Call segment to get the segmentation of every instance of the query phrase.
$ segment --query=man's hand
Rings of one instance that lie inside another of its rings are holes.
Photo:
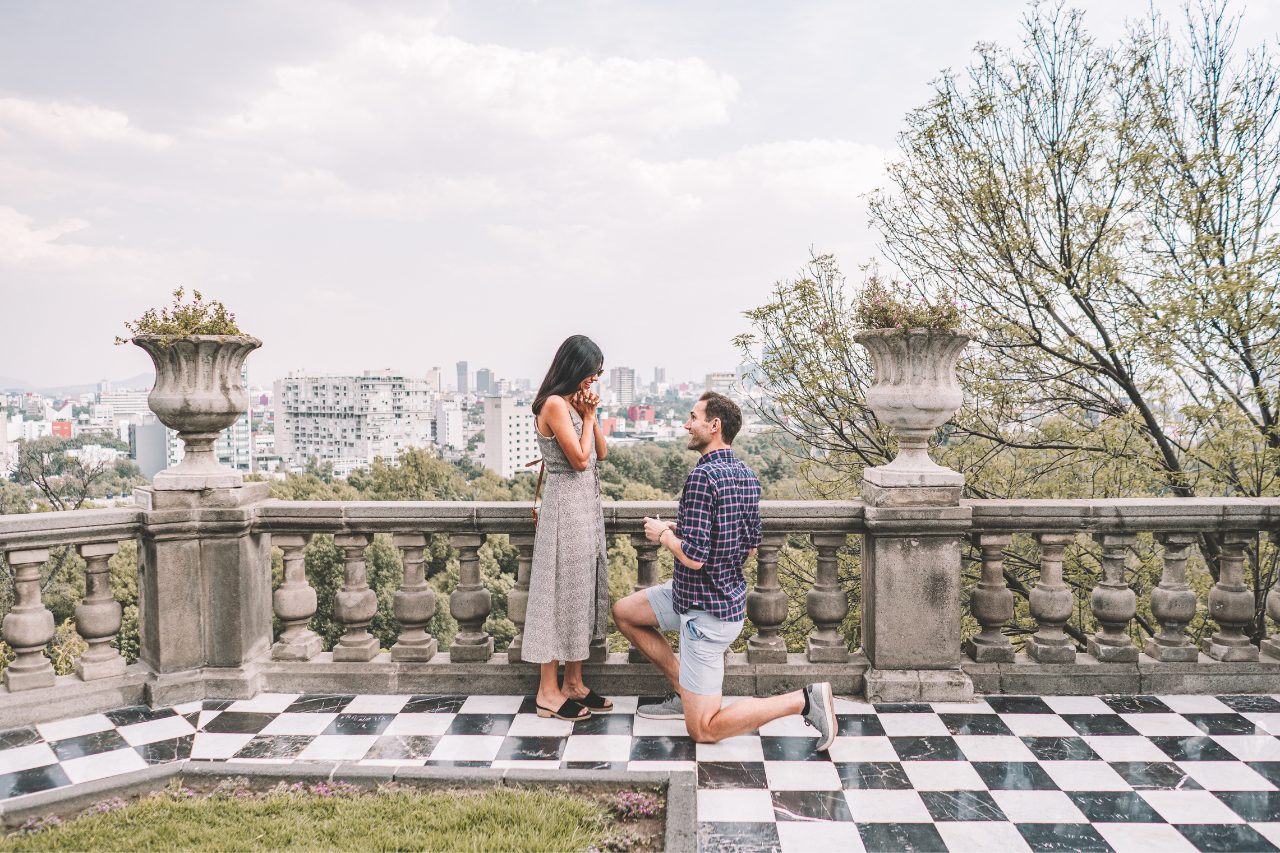
[[[654,518],[644,517],[644,524],[645,536],[650,541],[658,542],[664,531],[674,528],[674,523]]]

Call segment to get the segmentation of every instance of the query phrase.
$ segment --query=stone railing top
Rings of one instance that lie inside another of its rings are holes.
[[[127,507],[70,511],[4,515],[0,515],[0,550],[40,548],[128,539],[137,535],[145,514],[141,508]]]
[[[1280,498],[1136,498],[1132,499],[1080,499],[972,500],[961,502],[972,509],[972,524],[974,532],[1064,532],[1085,531],[1146,532],[1182,532],[1251,531],[1280,528]]]
[[[256,529],[266,532],[412,532],[533,533],[530,502],[346,501],[290,501],[270,500],[258,506]],[[761,516],[766,533],[805,532],[858,533],[863,531],[863,504],[859,501],[762,501]],[[676,515],[676,502],[607,501],[602,504],[606,527],[612,533],[640,532],[643,517],[659,515],[673,520]]]

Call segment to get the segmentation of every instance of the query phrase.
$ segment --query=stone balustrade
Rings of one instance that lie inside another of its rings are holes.
[[[14,603],[3,625],[3,637],[15,654],[0,690],[0,718],[13,725],[125,704],[172,702],[205,697],[240,698],[263,692],[513,692],[533,690],[537,668],[521,663],[523,625],[535,534],[527,504],[460,502],[287,502],[268,499],[264,483],[198,492],[139,489],[139,507],[0,517],[0,545],[14,578]],[[1280,692],[1280,642],[1250,638],[1255,595],[1243,576],[1248,546],[1280,544],[1280,499],[973,500],[935,506],[854,501],[764,502],[764,535],[747,604],[751,632],[743,653],[727,657],[726,693],[769,693],[822,678],[834,681],[838,690],[886,701],[958,699],[981,693]],[[77,629],[88,645],[73,674],[55,677],[46,649],[53,636],[53,617],[40,598],[40,567],[58,547],[76,548],[86,564],[85,596],[74,612]],[[484,627],[491,611],[490,593],[481,582],[479,551],[487,537],[502,534],[517,551],[517,574],[506,609],[518,632],[506,652],[496,651]],[[342,583],[333,605],[343,633],[328,652],[310,626],[318,596],[307,576],[303,550],[315,534],[330,534],[343,559]],[[128,667],[112,645],[121,624],[120,606],[110,595],[107,564],[121,541],[139,541],[140,661]],[[380,532],[400,551],[405,573],[391,608],[400,633],[386,650],[369,630],[378,604],[368,581],[364,551]],[[674,516],[674,503],[610,502],[604,508],[607,534],[629,537],[638,555],[637,590],[659,582],[660,550],[640,533],[644,515]],[[786,648],[789,599],[779,579],[779,558],[788,542],[811,549],[815,576],[802,605],[812,628],[802,650]],[[621,694],[658,692],[664,682],[634,650],[612,653],[594,647],[588,672],[599,690]],[[1161,561],[1159,584],[1149,591],[1151,629],[1134,642],[1138,597],[1126,572],[1136,542],[1155,538]],[[426,553],[433,535],[446,535],[459,563],[459,584],[444,601],[425,577]],[[980,571],[967,603],[978,628],[962,643],[961,553],[968,541]],[[1188,567],[1200,549],[1211,549],[1220,572],[1203,603],[1188,582]],[[1041,567],[1022,604],[1008,586],[1005,561],[1015,553]],[[1093,589],[1072,588],[1064,578],[1064,564],[1086,549],[1098,561]],[[452,644],[444,649],[426,628],[440,607],[447,607],[459,626]],[[856,554],[861,600],[837,573],[842,548]],[[850,649],[840,626],[852,607],[861,607],[861,646]],[[1203,606],[1214,623],[1197,647],[1186,629]],[[283,555],[283,578],[272,591],[271,547]],[[1085,592],[1092,628],[1083,636],[1079,616]],[[1035,630],[1009,636],[1016,612]],[[1267,595],[1268,614],[1280,617],[1280,592]]]

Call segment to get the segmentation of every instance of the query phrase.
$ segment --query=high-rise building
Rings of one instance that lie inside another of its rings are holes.
[[[456,366],[457,368],[457,392],[460,394],[467,394],[471,392],[468,361],[459,361]]]
[[[484,395],[495,393],[494,377],[492,371],[487,368],[480,368],[476,373],[475,391],[479,394]]]
[[[617,405],[628,406],[635,402],[635,371],[631,367],[620,367],[611,368],[609,385],[613,395],[613,400]]]
[[[442,384],[443,380],[441,367],[437,366],[433,366],[427,373],[426,379],[429,390],[438,393],[444,390]]]
[[[732,372],[714,372],[706,374],[704,390],[719,393],[725,395],[729,395],[734,391],[736,382],[736,375]]]
[[[526,468],[527,463],[539,458],[541,454],[536,435],[536,419],[528,402],[518,402],[512,397],[489,396],[485,400],[485,467],[505,478],[530,469]]]
[[[663,367],[654,367],[654,384],[666,384],[666,369]]]
[[[466,444],[466,438],[464,434],[464,415],[456,401],[441,401],[437,402],[435,409],[435,438],[438,445],[443,448],[462,449]]]
[[[430,445],[434,397],[425,379],[407,377],[392,371],[367,371],[361,376],[323,376],[291,375],[274,383],[275,444],[283,465],[298,470],[312,458],[333,464],[335,473],[344,476],[356,467],[368,467],[376,457],[394,461],[405,448]]]

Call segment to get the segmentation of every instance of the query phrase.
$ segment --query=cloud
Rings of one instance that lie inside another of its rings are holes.
[[[145,256],[136,250],[111,247],[103,247],[65,241],[65,237],[88,229],[91,223],[79,218],[66,218],[41,227],[33,226],[34,220],[11,207],[0,206],[0,264],[19,266],[48,266],[62,268],[78,268],[105,262],[139,261]]]
[[[129,117],[123,113],[91,104],[71,104],[54,101],[40,101],[9,97],[0,99],[0,130],[24,134],[68,148],[80,147],[89,142],[121,144],[154,151],[165,149],[175,141],[171,136],[143,131],[131,125]]]
[[[416,129],[449,135],[455,122],[478,123],[546,140],[595,135],[665,137],[686,130],[724,124],[740,89],[732,75],[716,71],[698,58],[666,59],[595,58],[554,49],[531,51],[490,44],[478,44],[438,33],[433,21],[399,22],[394,32],[366,31],[330,59],[278,68],[274,87],[222,125],[221,132],[241,135],[282,129],[305,135],[359,129],[390,135]]]

